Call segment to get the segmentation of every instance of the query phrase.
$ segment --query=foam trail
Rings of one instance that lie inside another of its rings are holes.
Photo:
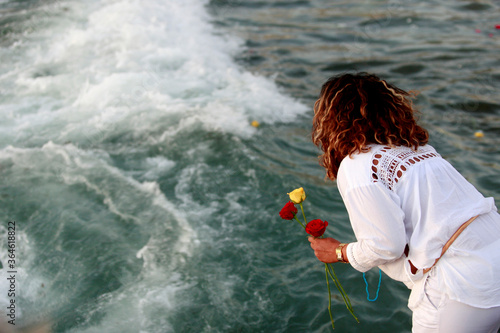
[[[77,23],[57,18],[52,29],[36,31],[36,37],[42,41],[32,40],[13,46],[11,52],[21,56],[9,59],[2,67],[6,73],[1,76],[0,84],[7,94],[5,115],[7,121],[3,133],[16,138],[16,142],[77,142],[81,144],[101,142],[106,139],[127,132],[139,138],[154,132],[178,133],[199,125],[207,131],[220,131],[247,137],[254,134],[256,130],[248,124],[254,119],[263,124],[292,121],[306,110],[304,106],[283,93],[271,79],[256,75],[242,69],[232,58],[242,50],[242,41],[215,30],[206,11],[207,1],[192,0],[163,2],[123,0],[103,3],[94,0],[84,7],[78,2],[72,2],[66,15]]]

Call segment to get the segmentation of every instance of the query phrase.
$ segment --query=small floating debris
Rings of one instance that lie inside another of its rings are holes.
[[[251,126],[255,127],[256,128],[260,126],[260,123],[257,121],[255,120],[251,122]]]
[[[474,137],[479,138],[485,137],[484,136],[484,132],[481,130],[479,130],[474,133]]]

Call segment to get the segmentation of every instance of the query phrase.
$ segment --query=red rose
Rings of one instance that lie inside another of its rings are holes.
[[[311,220],[306,226],[306,227],[305,231],[309,234],[315,237],[319,237],[323,235],[328,225],[328,221],[323,221],[319,219],[314,219],[316,220]]]
[[[297,209],[291,201],[287,202],[289,203],[286,203],[279,213],[280,217],[283,219],[288,220],[292,220],[296,214],[298,210]]]

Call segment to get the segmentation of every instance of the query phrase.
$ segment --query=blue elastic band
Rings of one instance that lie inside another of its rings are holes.
[[[370,299],[369,289],[368,287],[368,283],[366,279],[365,273],[363,273],[363,278],[365,282],[366,286],[367,300],[372,302],[377,300],[378,298],[381,284],[382,274],[380,268],[379,269],[379,278],[378,285],[375,298],[374,299]]]

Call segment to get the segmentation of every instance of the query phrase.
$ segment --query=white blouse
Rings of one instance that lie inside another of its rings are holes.
[[[350,263],[356,270],[364,272],[378,265],[391,278],[405,283],[412,291],[409,302],[410,308],[414,308],[422,298],[425,279],[421,269],[431,267],[440,254],[443,246],[460,226],[471,217],[481,214],[461,235],[447,252],[439,262],[439,272],[430,271],[442,281],[442,290],[448,293],[450,298],[477,307],[500,306],[500,219],[493,198],[486,198],[429,145],[419,147],[417,151],[407,147],[391,147],[371,144],[370,151],[344,158],[338,171],[337,184],[347,210],[357,242],[347,245],[347,255]],[[417,274],[411,274],[408,259],[419,269]],[[409,247],[408,258],[403,254],[407,243]],[[478,241],[462,241],[469,236]],[[487,224],[490,229],[480,227]]]

